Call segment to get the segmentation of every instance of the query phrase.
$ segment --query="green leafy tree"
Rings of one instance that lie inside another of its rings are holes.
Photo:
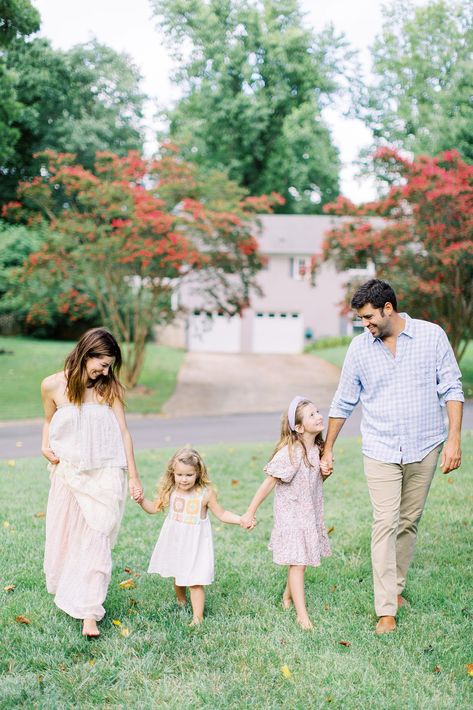
[[[13,80],[14,96],[19,107],[10,128],[17,136],[0,167],[0,201],[4,203],[14,198],[17,184],[32,177],[37,171],[38,165],[32,155],[43,150],[73,151],[81,164],[88,168],[93,168],[96,151],[110,149],[122,156],[132,149],[141,150],[143,138],[140,126],[144,97],[139,88],[140,75],[128,57],[94,41],[77,46],[66,52],[54,50],[47,39],[37,38],[29,42],[12,42],[5,55],[6,68]]]
[[[180,145],[186,158],[204,167],[228,171],[230,177],[255,195],[275,191],[285,196],[283,212],[320,212],[321,205],[338,194],[340,161],[321,111],[340,89],[340,81],[347,75],[352,57],[343,39],[329,29],[317,35],[306,27],[296,0],[152,0],[164,36],[176,61],[175,81],[183,96],[167,114],[171,139]]]
[[[21,106],[17,98],[15,88],[15,73],[7,66],[6,57],[6,52],[9,45],[15,40],[31,34],[39,29],[39,14],[28,0],[0,0],[0,168],[14,154],[14,146],[20,135],[14,124],[20,114]]]
[[[443,150],[456,148],[467,162],[473,162],[473,5],[471,0],[434,0],[423,6],[415,6],[406,0],[398,0],[384,8],[383,28],[372,49],[374,81],[356,94],[357,114],[373,132],[375,146],[389,145],[411,151],[416,155],[425,154],[434,155]]]

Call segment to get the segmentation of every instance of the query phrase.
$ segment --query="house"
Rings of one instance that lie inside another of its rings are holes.
[[[197,302],[193,303],[191,294],[181,294],[181,303],[189,314],[174,326],[166,328],[159,336],[159,341],[201,352],[284,353],[300,353],[307,342],[323,337],[351,334],[353,327],[350,319],[340,313],[340,305],[344,296],[344,285],[355,271],[338,273],[332,264],[324,263],[317,271],[314,286],[310,279],[310,264],[312,255],[321,253],[324,236],[338,218],[316,215],[261,215],[260,251],[267,257],[267,265],[257,276],[264,295],[252,295],[250,307],[240,316],[229,317],[222,314],[208,313]],[[374,275],[368,270],[355,272],[367,279]]]

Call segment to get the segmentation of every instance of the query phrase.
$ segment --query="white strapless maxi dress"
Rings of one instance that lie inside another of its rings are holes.
[[[117,536],[123,514],[127,488],[126,461],[122,438],[117,419],[109,406],[96,403],[84,403],[80,407],[70,404],[61,405],[56,411],[50,423],[50,446],[61,462],[56,465],[49,464],[51,482],[46,517],[46,537],[44,567],[48,592],[55,595],[54,601],[59,608],[74,618],[99,620],[106,614],[103,606],[111,576],[111,551]]]

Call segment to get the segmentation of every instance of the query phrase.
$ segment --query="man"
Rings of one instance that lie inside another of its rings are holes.
[[[441,469],[445,474],[459,467],[461,462],[461,419],[464,400],[460,380],[461,374],[445,332],[434,323],[410,318],[406,313],[398,313],[396,295],[388,283],[373,278],[358,289],[352,299],[351,306],[359,315],[367,331],[353,339],[346,354],[339,385],[330,408],[328,429],[322,461],[329,475],[333,469],[333,445],[343,425],[359,401],[362,405],[362,446],[364,457],[364,468],[373,510],[373,522],[371,547],[375,604],[378,621],[375,633],[382,634],[396,630],[396,609],[409,603],[402,595],[415,545],[417,530],[442,446]],[[444,406],[448,416],[448,437],[443,414]]]

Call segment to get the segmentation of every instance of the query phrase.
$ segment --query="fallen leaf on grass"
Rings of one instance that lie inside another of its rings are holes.
[[[470,664],[466,664],[466,666],[467,672],[469,676],[473,677],[473,663],[468,663]]]
[[[121,621],[117,620],[112,620],[112,624],[117,627],[121,627]]]
[[[45,512],[43,511],[38,511],[35,515],[36,518],[44,518],[45,516]]]
[[[287,665],[283,665],[281,668],[281,672],[284,677],[284,678],[289,679],[292,677],[292,674],[288,666]]]
[[[130,634],[130,632],[128,628],[126,627],[122,627],[120,631],[121,635],[124,637],[128,637]]]
[[[447,480],[447,481],[449,484],[453,484],[454,482],[454,478],[450,477]]]
[[[232,479],[231,481],[231,485],[234,487],[238,486],[240,482],[238,479]]]
[[[331,590],[330,590],[332,593],[336,591],[337,589],[337,585],[334,584],[331,588]]]
[[[131,589],[136,588],[136,584],[134,580],[133,579],[129,579],[123,581],[119,583],[119,588],[122,589]]]
[[[7,592],[11,592],[15,589],[16,585],[8,585],[4,587],[4,591]]]
[[[96,661],[92,658],[88,660],[88,665],[90,666],[94,666]]]
[[[327,534],[330,535],[334,532],[335,528],[335,526],[332,526],[327,529]]]
[[[22,615],[20,615],[15,617],[15,621],[19,623],[25,624],[27,625],[31,623],[29,619]]]
[[[329,610],[330,608],[328,604],[325,604],[323,608],[323,609],[325,612]]]
[[[338,641],[339,645],[341,645],[345,647],[350,647],[350,642],[346,641]]]
[[[7,461],[7,465],[10,467],[15,467],[16,465],[16,461],[12,459],[11,459]]]
[[[4,526],[2,527],[6,529],[10,527],[10,523],[7,521],[3,521],[2,525]]]
[[[440,666],[436,665],[433,670],[433,672],[437,674],[441,672],[441,670]]]

